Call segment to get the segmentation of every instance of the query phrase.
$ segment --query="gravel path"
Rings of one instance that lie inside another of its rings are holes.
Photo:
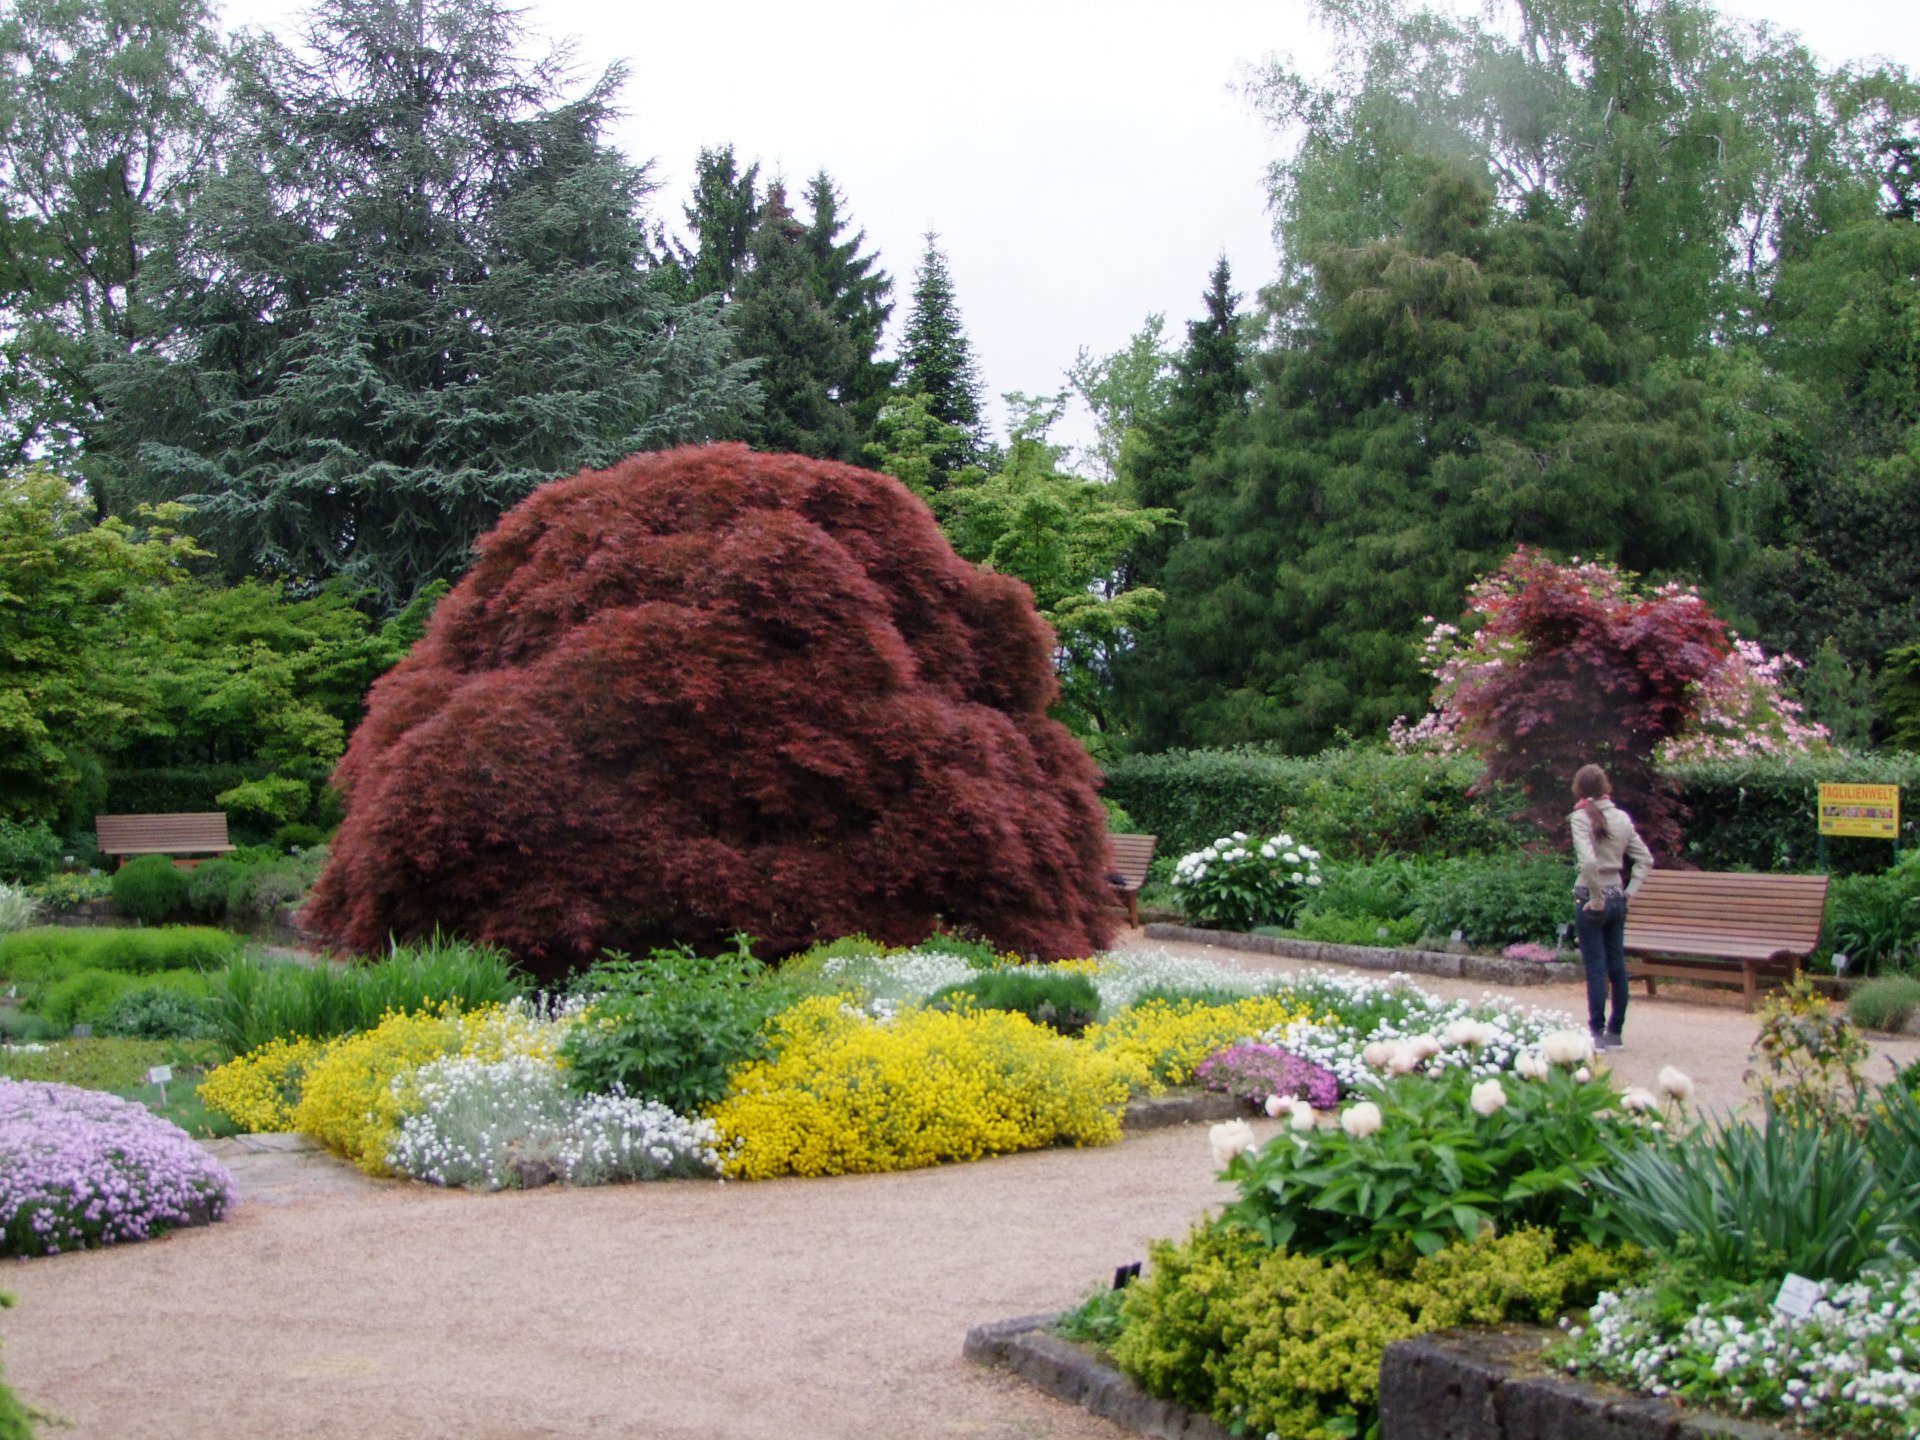
[[[29,1262],[0,1271],[20,1303],[0,1320],[8,1377],[25,1399],[72,1420],[71,1440],[436,1440],[519,1440],[523,1437],[967,1437],[971,1440],[1117,1440],[1117,1429],[959,1359],[969,1325],[1066,1305],[1158,1237],[1179,1235],[1220,1198],[1201,1126],[1151,1132],[1107,1149],[1047,1152],[897,1175],[718,1186],[692,1182],[479,1196],[365,1179],[326,1155],[230,1149],[247,1199],[227,1223],[148,1244]],[[1737,1006],[1665,998],[1635,1003],[1620,1071],[1637,1083],[1670,1061],[1689,1069],[1716,1104],[1735,1101],[1754,1024]],[[1260,968],[1296,968],[1286,961],[1169,944]],[[1572,991],[1536,990],[1521,999],[1573,1008]],[[1437,990],[1477,994],[1481,987],[1423,980]],[[1880,1047],[1910,1060],[1920,1041]]]

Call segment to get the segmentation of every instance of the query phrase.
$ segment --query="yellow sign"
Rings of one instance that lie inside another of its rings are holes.
[[[1895,840],[1899,839],[1899,786],[1887,784],[1823,784],[1819,785],[1819,833],[1825,835],[1862,837]]]

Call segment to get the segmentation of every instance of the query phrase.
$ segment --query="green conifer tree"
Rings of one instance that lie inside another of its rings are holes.
[[[958,430],[961,437],[935,457],[935,473],[947,476],[979,461],[985,456],[983,384],[963,325],[946,255],[939,249],[937,233],[928,232],[922,261],[916,272],[904,342],[900,350],[900,388],[926,397],[931,417]]]
[[[676,240],[671,243],[684,299],[714,296],[729,301],[749,263],[752,240],[759,221],[758,161],[740,171],[732,144],[701,150],[697,159],[693,199],[683,210],[692,244]]]
[[[878,414],[888,396],[898,365],[878,357],[884,331],[892,313],[893,281],[873,253],[862,253],[866,232],[857,230],[848,238],[842,238],[850,223],[844,216],[845,200],[829,174],[822,169],[809,182],[804,195],[810,210],[806,239],[813,254],[816,278],[826,308],[846,341],[849,353],[846,371],[829,379],[837,401],[850,411],[864,443],[872,438]]]

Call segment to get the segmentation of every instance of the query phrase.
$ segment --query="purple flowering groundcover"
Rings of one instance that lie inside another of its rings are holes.
[[[139,1104],[103,1093],[65,1085],[0,1079],[0,1255],[34,1256],[151,1238],[170,1229],[219,1220],[237,1200],[231,1174],[177,1126],[158,1118]]]
[[[1317,1109],[1331,1108],[1338,1100],[1339,1081],[1332,1072],[1277,1045],[1250,1042],[1229,1046],[1205,1058],[1195,1069],[1195,1078],[1208,1089],[1226,1091],[1258,1105],[1275,1095],[1306,1100]]]

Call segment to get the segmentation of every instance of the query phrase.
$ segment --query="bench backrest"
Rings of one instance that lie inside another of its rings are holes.
[[[1157,842],[1157,836],[1149,835],[1108,833],[1112,872],[1121,876],[1127,889],[1138,890],[1144,885]]]
[[[1777,875],[1657,870],[1648,876],[1629,907],[1626,944],[1634,948],[1637,935],[1661,939],[1655,948],[1670,949],[1676,937],[1697,936],[1768,950],[1810,954],[1819,944],[1829,877],[1822,875]]]
[[[187,855],[230,851],[234,848],[228,838],[227,818],[224,812],[127,815],[96,815],[97,848],[106,855],[173,854]]]

